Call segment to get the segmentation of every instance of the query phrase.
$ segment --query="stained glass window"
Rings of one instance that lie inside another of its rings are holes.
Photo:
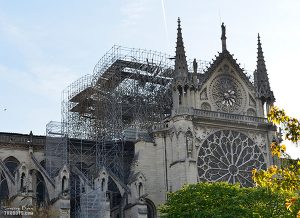
[[[209,136],[203,143],[199,150],[197,163],[198,169],[198,175],[199,181],[227,181],[231,183],[239,183],[243,186],[253,186],[251,170],[254,168],[259,169],[265,169],[266,167],[264,157],[258,146],[248,137],[244,134],[236,131],[225,130],[221,130]]]

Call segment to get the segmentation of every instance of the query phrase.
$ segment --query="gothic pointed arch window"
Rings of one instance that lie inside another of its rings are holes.
[[[147,218],[155,218],[157,217],[156,213],[157,214],[156,210],[156,206],[155,205],[150,199],[146,198],[145,201],[145,202],[147,206]]]
[[[25,192],[25,182],[26,176],[24,172],[22,172],[20,182],[20,190],[21,192]]]
[[[143,194],[143,186],[142,182],[139,182],[138,185],[138,195],[140,198]]]
[[[66,176],[63,176],[62,181],[62,193],[64,193],[67,185],[66,182],[67,184],[67,180]]]
[[[48,200],[49,200],[48,193],[48,192],[45,181],[42,175],[39,171],[36,171],[36,197],[37,205],[38,207],[42,207],[47,206]]]
[[[9,197],[9,193],[7,181],[4,173],[2,172],[4,171],[0,171],[0,206],[6,206],[8,202]]]
[[[101,183],[101,191],[104,191],[105,183],[105,178],[102,178]]]
[[[204,110],[211,111],[211,107],[209,103],[207,102],[203,102],[201,105],[201,110]]]
[[[183,91],[181,86],[180,85],[177,87],[179,94],[178,98],[179,96],[179,105],[183,104],[182,103]]]
[[[3,161],[5,165],[8,169],[12,175],[14,175],[20,163],[15,157],[11,156],[8,157]]]

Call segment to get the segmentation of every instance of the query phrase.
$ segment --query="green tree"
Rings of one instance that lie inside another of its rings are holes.
[[[281,159],[281,164],[271,166],[266,170],[253,170],[253,179],[256,184],[255,188],[240,188],[238,184],[232,185],[225,183],[201,183],[185,186],[181,189],[168,195],[168,199],[166,204],[162,205],[160,209],[163,217],[192,217],[201,217],[206,218],[220,217],[224,218],[229,217],[296,217],[300,218],[300,160],[289,160],[286,152],[286,145],[275,140],[270,146],[275,160],[283,157],[286,159]],[[295,118],[290,117],[286,115],[285,111],[273,106],[270,111],[268,118],[274,124],[282,128],[286,139],[293,142],[300,142],[300,122]]]
[[[277,141],[271,143],[272,156],[273,155],[275,159],[279,159],[281,157],[285,157],[278,166],[274,165],[269,167],[267,170],[253,170],[253,179],[257,186],[267,188],[273,191],[283,191],[289,193],[289,198],[286,199],[286,208],[290,211],[294,209],[295,204],[300,201],[300,160],[289,160],[286,151],[286,147],[284,144]],[[283,129],[283,134],[285,135],[285,139],[290,141],[296,143],[300,142],[300,122],[295,118],[290,117],[286,115],[285,111],[276,107],[272,107],[268,115],[268,119],[275,125]],[[300,211],[298,208],[298,213],[297,217],[300,217]]]
[[[167,202],[159,208],[163,218],[164,217],[169,218],[185,217],[194,218],[202,217],[200,218],[216,218],[220,217],[224,218],[255,217],[296,217],[295,211],[288,211],[285,207],[285,199],[290,197],[290,193],[284,192],[272,191],[266,188],[242,188],[237,184],[230,184],[221,182],[223,183],[201,183],[188,185],[173,193],[169,193]],[[300,208],[299,201],[292,206]]]

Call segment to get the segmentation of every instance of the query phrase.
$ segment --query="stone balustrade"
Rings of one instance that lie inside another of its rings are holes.
[[[223,112],[209,111],[198,109],[192,109],[193,113],[192,115],[197,116],[209,118],[215,118],[224,120],[239,121],[247,122],[262,123],[268,123],[268,122],[267,118],[250,116],[246,115],[236,114],[225,113]]]
[[[221,120],[228,121],[243,122],[248,123],[267,124],[268,122],[267,118],[261,117],[257,117],[239,114],[233,114],[222,112],[203,110],[200,109],[186,108],[183,107],[181,108],[176,109],[174,115],[190,115],[196,117],[201,117],[207,119]],[[157,123],[152,126],[152,131],[156,131],[168,128],[168,123]]]
[[[44,146],[45,144],[45,136],[33,136],[32,141],[29,140],[31,140],[30,136],[26,134],[8,133],[0,133],[0,143],[18,144],[24,144],[28,145],[30,144],[35,145],[39,145]]]

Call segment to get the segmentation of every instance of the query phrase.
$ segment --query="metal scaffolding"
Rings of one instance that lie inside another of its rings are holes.
[[[59,171],[63,166],[67,164],[68,155],[67,146],[67,139],[66,135],[62,133],[62,130],[61,123],[59,122],[50,121],[46,126],[46,140],[45,153],[46,159],[45,163],[46,169],[52,179],[57,175]]]
[[[173,62],[167,54],[139,49],[126,48],[118,46],[113,46],[100,60],[95,66],[93,75],[87,75],[74,82],[63,92],[62,113],[63,132],[71,139],[76,139],[76,146],[70,141],[69,146],[70,164],[75,166],[79,159],[83,163],[87,163],[83,159],[91,160],[91,156],[95,159],[95,169],[104,166],[110,170],[124,182],[123,158],[124,146],[126,142],[124,133],[129,129],[135,132],[138,138],[139,133],[146,130],[152,123],[161,121],[171,113],[171,93],[169,87],[173,72]],[[82,140],[80,147],[78,141],[78,140]],[[83,145],[89,142],[87,147]]]
[[[151,140],[148,131],[151,126],[162,121],[171,114],[172,102],[170,85],[173,77],[174,57],[158,52],[140,49],[127,48],[119,46],[113,46],[99,61],[94,68],[93,75],[86,75],[73,83],[62,92],[62,133],[68,136],[68,153],[71,172],[76,172],[75,182],[71,182],[71,204],[74,208],[73,216],[83,216],[89,213],[88,208],[82,208],[84,202],[93,197],[82,193],[82,188],[88,185],[93,194],[98,193],[93,186],[93,180],[97,175],[98,171],[104,167],[119,183],[126,184],[134,154],[134,142],[140,138]],[[198,61],[198,73],[203,72],[207,62]],[[114,202],[120,202],[119,195],[114,195]]]

